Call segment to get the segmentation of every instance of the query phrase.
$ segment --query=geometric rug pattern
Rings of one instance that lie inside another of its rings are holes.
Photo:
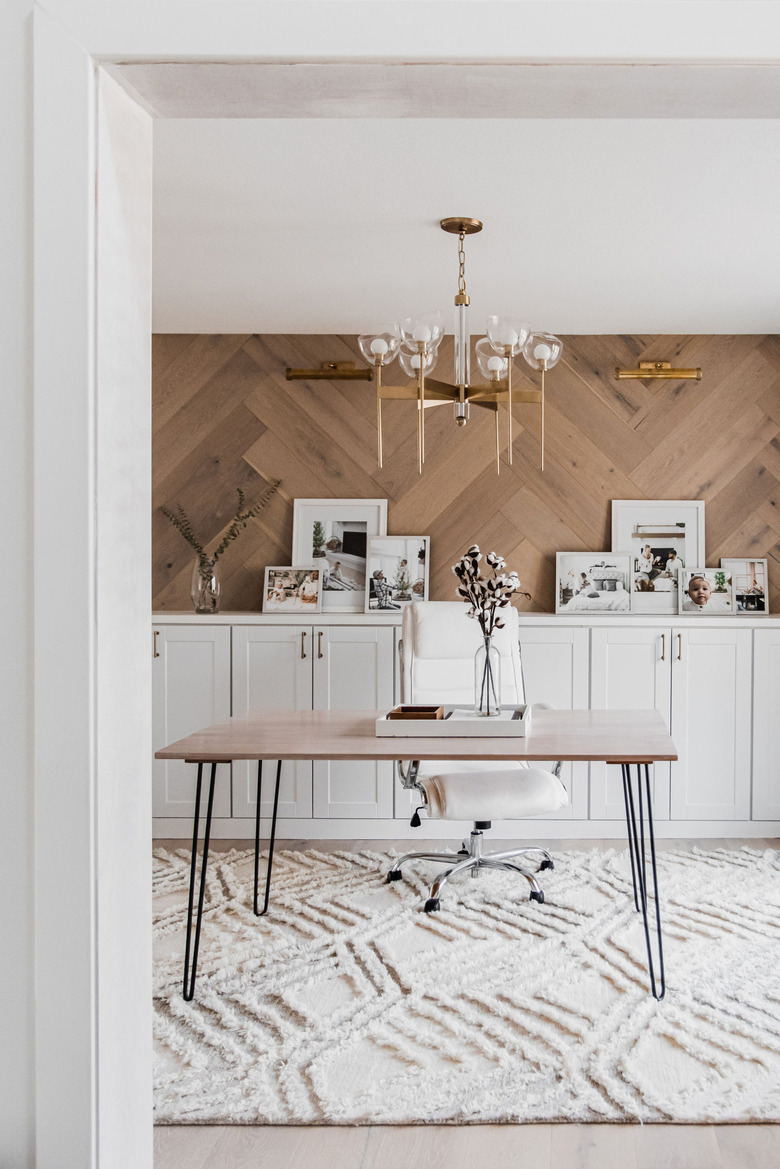
[[[627,852],[613,849],[560,854],[554,871],[542,873],[545,903],[529,902],[527,882],[500,871],[462,879],[444,889],[441,912],[427,916],[421,909],[436,865],[411,863],[401,882],[384,883],[390,855],[371,852],[278,852],[275,857],[269,914],[257,920],[251,913],[252,850],[211,853],[195,1000],[185,1004],[181,991],[189,850],[155,851],[155,1121],[166,1124],[373,1124],[521,1122],[732,1122],[780,1120],[780,853],[743,848],[659,852],[667,980],[667,998],[657,1003],[648,993],[644,936],[633,906]]]

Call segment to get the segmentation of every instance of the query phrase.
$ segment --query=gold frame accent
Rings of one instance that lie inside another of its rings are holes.
[[[322,362],[320,367],[316,369],[305,369],[285,368],[285,380],[358,380],[373,381],[373,368],[356,368],[354,362]]]

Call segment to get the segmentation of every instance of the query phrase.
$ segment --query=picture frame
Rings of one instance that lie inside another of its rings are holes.
[[[321,609],[322,589],[322,571],[315,567],[267,566],[265,570],[262,611],[266,613],[319,613]]]
[[[703,501],[689,500],[612,500],[612,551],[628,553],[631,557],[631,611],[635,613],[657,613],[676,614],[680,603],[678,570],[686,565],[705,564],[705,505]]]
[[[630,590],[631,568],[631,556],[627,553],[593,552],[557,552],[556,557],[556,613],[567,613],[582,612],[627,613],[631,611],[632,594]]]
[[[323,570],[321,612],[365,612],[366,560],[369,538],[387,534],[387,499],[294,499],[292,561],[298,564],[313,564]]]
[[[732,576],[735,611],[736,615],[761,616],[768,616],[769,608],[768,579],[768,559],[746,557],[744,558],[720,558],[720,567]]]
[[[365,612],[380,615],[391,615],[416,602],[428,600],[430,540],[428,536],[393,536],[372,537],[369,541],[367,563],[367,587],[365,595]]]
[[[733,594],[732,577],[723,568],[680,568],[679,573],[679,613],[688,615],[693,614],[721,616],[734,614],[735,610]]]

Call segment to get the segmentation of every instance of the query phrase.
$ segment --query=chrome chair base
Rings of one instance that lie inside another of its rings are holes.
[[[431,888],[429,897],[425,904],[425,912],[436,912],[440,907],[439,894],[451,877],[468,872],[472,878],[477,878],[483,868],[503,869],[514,872],[524,877],[531,886],[530,899],[544,903],[544,894],[532,872],[515,862],[518,857],[534,855],[542,858],[536,872],[555,868],[550,853],[538,846],[528,846],[495,853],[482,854],[483,831],[475,827],[471,833],[468,848],[465,841],[459,853],[449,852],[445,853],[411,852],[397,859],[387,874],[386,881],[391,882],[402,878],[401,866],[410,860],[425,860],[441,862],[451,866],[436,878]]]

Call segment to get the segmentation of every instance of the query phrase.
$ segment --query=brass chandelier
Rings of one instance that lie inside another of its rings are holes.
[[[563,348],[562,342],[552,334],[531,331],[530,326],[516,318],[493,315],[487,317],[486,336],[477,341],[475,348],[477,362],[486,384],[472,384],[469,322],[468,317],[470,301],[466,288],[465,267],[465,236],[481,232],[483,225],[477,218],[449,217],[441,220],[440,225],[444,231],[458,236],[458,289],[455,297],[454,362],[453,384],[431,378],[444,332],[444,316],[437,312],[384,325],[378,332],[360,335],[359,345],[362,355],[375,372],[377,416],[378,465],[383,466],[382,403],[388,400],[414,400],[417,407],[417,444],[418,470],[421,474],[425,458],[425,409],[452,402],[456,423],[462,427],[469,419],[471,405],[492,411],[495,416],[496,466],[500,474],[500,442],[499,405],[507,406],[508,460],[512,463],[513,422],[512,408],[515,403],[532,403],[540,406],[541,469],[544,470],[544,375],[559,362]],[[513,359],[521,354],[530,368],[541,372],[541,384],[538,390],[512,390]],[[413,385],[397,386],[382,384],[382,370],[397,357],[404,373],[415,380]]]

